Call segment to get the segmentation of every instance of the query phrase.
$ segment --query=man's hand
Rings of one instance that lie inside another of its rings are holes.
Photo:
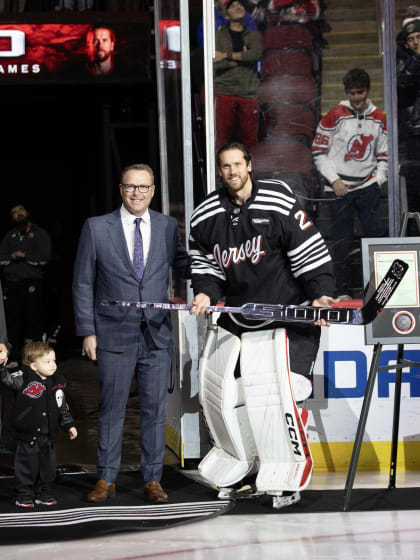
[[[90,335],[85,337],[84,336],[82,348],[85,354],[92,360],[96,360],[97,340],[97,339],[96,335]]]
[[[78,434],[77,429],[74,427],[70,427],[68,431],[70,440],[75,440]]]
[[[198,293],[194,298],[191,305],[195,306],[190,310],[190,314],[196,315],[196,316],[201,314],[210,313],[205,307],[210,306],[210,297],[203,293]]]
[[[324,295],[312,301],[312,306],[317,307],[330,307],[334,304],[337,304],[340,300],[332,298],[332,297]],[[328,323],[323,319],[322,319],[315,322],[315,325],[322,326],[330,326],[330,323]]]
[[[7,348],[4,344],[0,343],[0,365],[6,366],[8,359],[8,352]]]
[[[13,251],[15,252],[11,253],[11,258],[14,260],[18,259],[26,257],[25,256],[25,252],[21,251]]]
[[[338,179],[332,185],[333,188],[337,197],[341,198],[347,196],[348,192],[348,190],[346,186],[342,181]]]
[[[219,62],[227,58],[227,52],[215,51],[215,57],[213,60],[214,64],[215,63]]]

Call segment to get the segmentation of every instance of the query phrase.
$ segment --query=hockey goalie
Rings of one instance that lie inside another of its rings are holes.
[[[371,321],[387,302],[406,270],[406,264],[396,260],[366,306],[358,311],[330,310],[331,306],[337,304],[332,262],[325,242],[288,184],[278,179],[253,179],[251,155],[243,144],[231,143],[221,147],[216,156],[222,184],[221,188],[211,193],[195,209],[191,219],[190,244],[194,296],[190,312],[196,315],[210,312],[218,301],[225,299],[224,311],[209,334],[200,363],[200,399],[214,445],[198,466],[202,476],[219,488],[230,487],[255,472],[257,493],[265,493],[281,498],[284,492],[293,493],[296,500],[309,483],[312,471],[312,459],[306,433],[307,413],[300,405],[311,393],[311,374],[319,347],[320,327],[332,323],[362,324]],[[246,309],[258,311],[258,320],[240,315]],[[275,321],[275,308],[281,309],[281,321]],[[271,313],[272,320],[262,320],[265,310]]]
[[[311,480],[312,460],[305,432],[306,413],[296,405],[311,394],[310,378],[319,345],[320,326],[327,323],[320,319],[317,324],[289,325],[239,318],[237,314],[222,313],[215,330],[210,333],[200,365],[200,398],[214,446],[199,466],[202,476],[218,487],[230,486],[252,473],[257,473],[256,486],[258,492],[279,495],[304,489]],[[236,142],[222,147],[216,156],[223,186],[209,195],[195,210],[191,219],[190,247],[192,258],[192,278],[194,294],[192,314],[203,313],[208,306],[224,298],[227,306],[243,305],[248,302],[282,303],[299,305],[305,302],[317,306],[330,307],[334,302],[335,284],[331,259],[324,241],[300,204],[289,185],[276,179],[254,180],[251,175],[252,167],[251,157],[246,147]]]

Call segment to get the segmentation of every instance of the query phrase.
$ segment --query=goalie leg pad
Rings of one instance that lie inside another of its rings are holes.
[[[256,449],[249,423],[244,400],[242,385],[242,380],[234,377],[235,368],[239,355],[241,344],[240,339],[222,328],[218,328],[209,331],[200,364],[199,371],[199,396],[205,418],[212,438],[215,445],[199,464],[198,468],[202,476],[218,487],[231,485],[236,483],[254,470],[255,465]]]
[[[276,329],[242,334],[241,361],[241,372],[248,415],[258,453],[260,467],[256,482],[257,490],[277,495],[281,491],[301,491],[309,484],[313,464],[308,442],[299,412],[296,406],[289,367],[288,343],[285,329]]]

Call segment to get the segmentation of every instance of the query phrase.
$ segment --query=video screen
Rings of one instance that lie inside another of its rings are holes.
[[[145,82],[150,80],[150,22],[117,23],[113,24],[108,22],[101,24],[62,24],[58,23],[38,24],[0,24],[0,84],[35,83],[103,83],[140,81]]]

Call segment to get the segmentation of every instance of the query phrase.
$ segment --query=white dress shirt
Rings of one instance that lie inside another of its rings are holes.
[[[127,211],[127,209],[122,204],[120,211],[123,229],[131,262],[133,263],[135,230],[135,224],[136,216]],[[141,217],[140,228],[143,244],[144,266],[146,266],[147,261],[150,248],[151,236],[151,226],[150,215],[147,209]]]

